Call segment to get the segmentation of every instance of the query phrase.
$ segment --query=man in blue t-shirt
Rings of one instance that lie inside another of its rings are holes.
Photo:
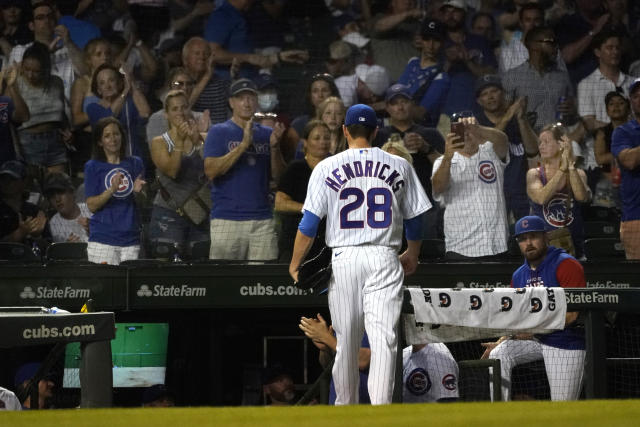
[[[227,0],[212,12],[207,21],[204,32],[204,38],[211,44],[216,60],[216,73],[223,78],[230,78],[229,64],[235,59],[241,66],[239,73],[244,77],[256,77],[258,69],[263,68],[269,69],[280,62],[288,62],[301,64],[307,61],[309,57],[308,52],[300,50],[289,50],[268,54],[254,53],[254,47],[249,37],[247,20],[244,15],[250,8],[252,2],[245,0]]]
[[[210,259],[259,260],[273,260],[277,258],[277,241],[269,196],[269,179],[277,180],[285,165],[280,149],[280,140],[284,130],[282,123],[276,123],[274,129],[253,123],[253,116],[257,108],[257,87],[250,79],[239,79],[231,84],[229,102],[232,113],[231,119],[211,127],[205,141],[204,151],[205,161],[205,174],[213,181],[211,191],[212,203],[210,232],[211,236]]]
[[[640,78],[636,78],[629,87],[629,95],[633,119],[615,129],[612,136],[611,151],[620,166],[622,181],[621,191],[622,209],[622,215],[620,227],[620,235],[625,251],[626,259],[640,259],[640,120]]]
[[[571,325],[577,320],[578,312],[566,312],[565,329],[542,335],[519,334],[512,336],[503,336],[495,343],[482,343],[486,348],[482,358],[499,359],[501,363],[502,400],[510,400],[511,382],[511,370],[517,365],[543,359],[550,388],[551,400],[576,400],[580,395],[586,354],[585,347],[584,330]],[[555,287],[586,287],[583,266],[573,257],[563,250],[549,245],[545,230],[545,223],[542,218],[535,216],[524,216],[515,225],[515,235],[521,252],[525,259],[524,264],[513,273],[511,287],[518,288],[534,286]]]
[[[466,3],[461,0],[447,0],[441,7],[440,12],[447,31],[447,36],[443,45],[445,60],[444,68],[449,76],[451,85],[441,111],[450,116],[456,113],[471,110],[474,106],[473,88],[475,80],[482,75],[495,73],[497,69],[497,61],[488,40],[481,36],[469,33],[466,28]]]

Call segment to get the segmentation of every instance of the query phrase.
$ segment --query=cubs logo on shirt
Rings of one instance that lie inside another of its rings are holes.
[[[451,374],[448,374],[443,377],[442,382],[443,386],[448,390],[452,391],[456,389],[457,387],[457,380],[455,375]]]
[[[431,388],[432,384],[430,380],[429,376],[426,370],[422,368],[417,368],[412,371],[408,374],[406,381],[406,387],[412,394],[417,395],[423,395],[428,392]]]
[[[556,194],[550,201],[543,205],[543,214],[546,222],[555,227],[561,227],[570,225],[574,221],[573,211],[571,207],[572,203],[567,194]]]
[[[490,184],[496,181],[497,177],[497,172],[493,162],[489,160],[482,160],[478,165],[478,174],[480,179],[484,182]]]
[[[128,171],[122,168],[115,168],[106,173],[104,184],[106,189],[110,188],[113,181],[118,173],[122,173],[123,178],[117,190],[113,195],[114,197],[119,198],[124,198],[131,194],[133,190],[134,181]]]

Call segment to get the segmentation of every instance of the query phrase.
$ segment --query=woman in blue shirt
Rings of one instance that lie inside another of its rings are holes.
[[[86,201],[89,209],[93,214],[90,223],[89,241],[87,249],[89,262],[116,265],[125,260],[137,259],[140,247],[140,229],[136,209],[134,194],[140,192],[145,182],[142,178],[144,171],[142,160],[136,156],[127,156],[127,142],[124,130],[119,121],[111,116],[99,120],[93,127],[93,148],[92,159],[87,162],[84,168]]]

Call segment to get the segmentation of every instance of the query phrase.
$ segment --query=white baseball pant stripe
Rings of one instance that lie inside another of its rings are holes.
[[[337,339],[337,351],[333,369],[333,375],[336,391],[336,405],[353,404],[358,403],[359,374],[358,369],[358,353],[364,330],[366,328],[371,349],[371,359],[369,372],[368,389],[372,405],[391,403],[395,377],[395,363],[397,355],[397,329],[402,303],[402,291],[403,271],[396,252],[392,248],[380,246],[339,247],[334,249],[332,262],[333,274],[329,289],[329,305],[333,325]]]
[[[578,400],[580,393],[583,379],[586,350],[570,350],[553,347],[543,344],[535,340],[523,340],[509,339],[504,341],[491,351],[489,358],[501,360],[502,399],[507,402],[511,397],[511,377],[512,369],[517,365],[543,359],[550,388],[551,401]],[[493,401],[493,386],[490,381],[490,393]]]

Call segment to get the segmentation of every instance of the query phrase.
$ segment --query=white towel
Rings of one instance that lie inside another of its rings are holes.
[[[405,332],[408,344],[432,342],[451,342],[486,338],[515,333],[547,333],[564,329],[567,305],[564,290],[560,288],[530,287],[519,289],[507,288],[481,289],[409,288],[415,315],[404,315]]]

